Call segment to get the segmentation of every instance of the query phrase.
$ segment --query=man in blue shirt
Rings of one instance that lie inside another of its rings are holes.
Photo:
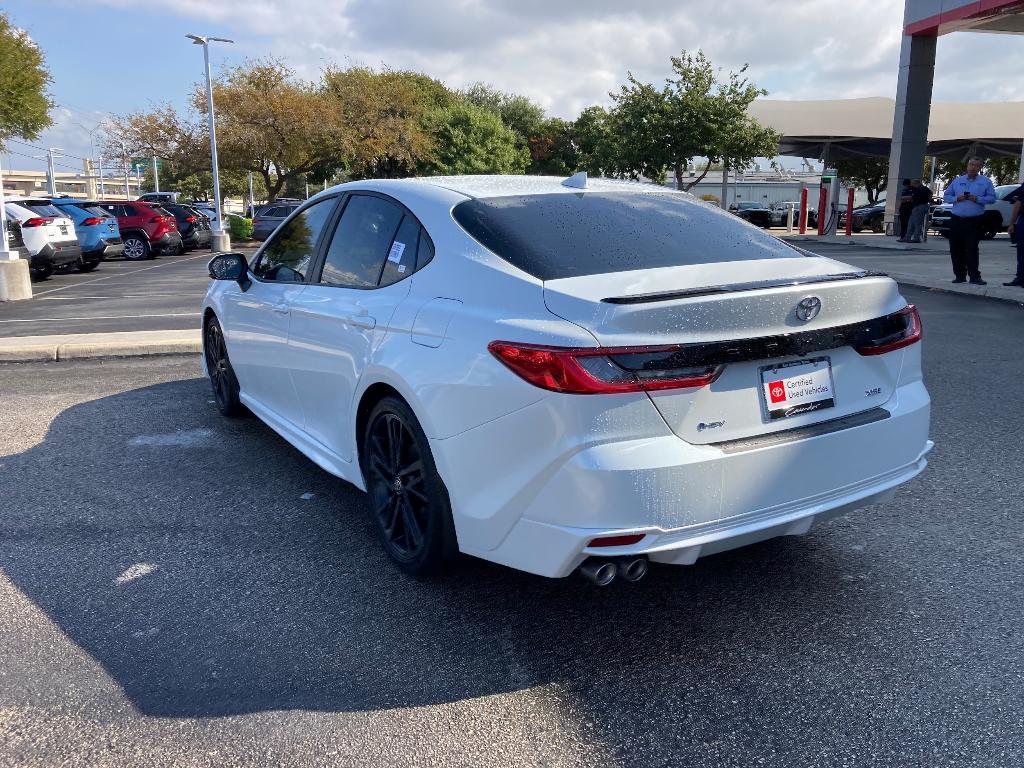
[[[981,235],[981,224],[986,205],[996,201],[995,187],[989,178],[980,174],[983,161],[973,156],[968,162],[966,174],[957,177],[948,185],[944,193],[944,200],[947,204],[952,203],[951,218],[948,235],[954,278],[953,283],[964,283],[969,275],[970,283],[977,285],[987,285],[980,275],[979,258],[979,242]]]

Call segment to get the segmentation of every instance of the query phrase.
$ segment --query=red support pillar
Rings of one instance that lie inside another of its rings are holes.
[[[852,219],[854,204],[855,188],[851,186],[848,190],[848,195],[846,216],[845,229],[845,234],[848,238],[852,236]]]
[[[823,185],[820,189],[817,219],[818,225],[818,235],[820,236],[824,234],[826,224],[828,217],[827,213],[825,209],[828,202],[828,191]]]
[[[807,219],[808,195],[808,191],[806,187],[802,187],[801,192],[799,215],[799,233],[802,235],[806,233]]]

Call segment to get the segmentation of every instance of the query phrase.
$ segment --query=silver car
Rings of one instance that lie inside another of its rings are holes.
[[[258,212],[253,221],[253,239],[262,241],[266,240],[275,229],[294,211],[299,207],[299,203],[283,203],[269,206]]]

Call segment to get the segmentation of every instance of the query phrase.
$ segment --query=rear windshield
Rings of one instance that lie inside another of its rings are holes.
[[[53,217],[64,217],[64,214],[54,204],[47,202],[26,201],[21,204],[40,216]]]
[[[677,193],[641,193],[624,191],[545,194],[472,199],[455,205],[453,217],[474,239],[513,265],[542,280],[674,266],[798,257],[805,254],[722,210]]]

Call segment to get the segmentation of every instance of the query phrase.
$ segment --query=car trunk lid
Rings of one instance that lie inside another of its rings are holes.
[[[686,359],[706,353],[724,365],[717,379],[705,387],[648,392],[653,402],[677,436],[697,445],[741,439],[842,417],[882,405],[894,394],[901,355],[861,356],[848,344],[859,324],[899,311],[905,304],[893,280],[818,256],[691,265],[566,278],[544,282],[545,303],[551,312],[588,330],[602,347],[661,347],[686,344]],[[773,419],[765,386],[774,380],[803,379],[806,372],[817,384],[831,380],[833,406]],[[805,321],[795,312],[802,299],[818,298],[821,312]],[[780,366],[812,361],[816,365],[785,368]],[[657,359],[643,365],[662,365]]]

